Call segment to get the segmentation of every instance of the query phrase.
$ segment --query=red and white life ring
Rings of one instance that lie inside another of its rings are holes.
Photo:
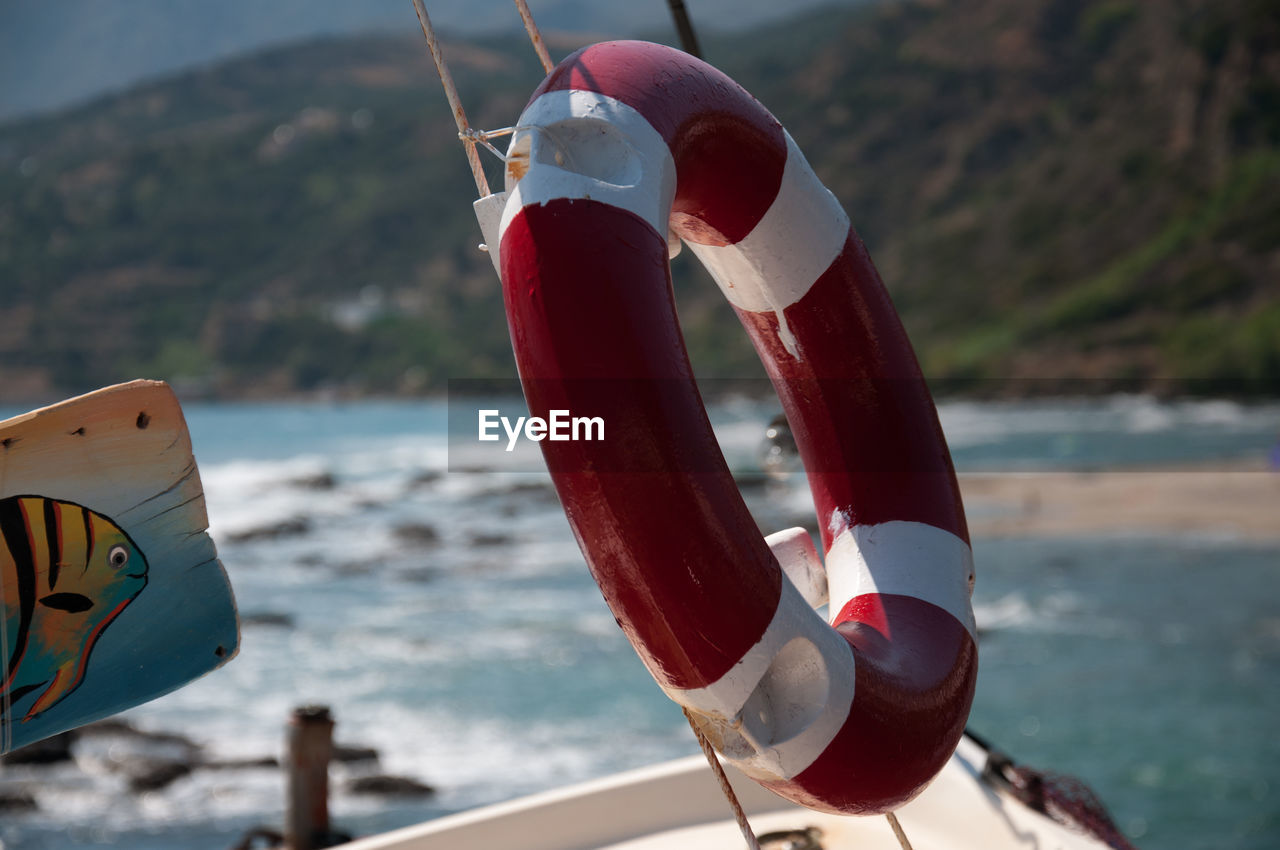
[[[674,49],[636,41],[589,46],[563,61],[540,86],[521,117],[508,154],[507,194],[478,202],[477,210],[503,281],[509,325],[530,414],[546,418],[553,409],[604,418],[605,441],[543,441],[543,451],[573,530],[609,605],[659,685],[688,710],[721,754],[768,788],[811,808],[850,813],[884,812],[912,799],[944,765],[961,736],[973,696],[977,659],[971,603],[972,557],[957,484],[934,406],[903,328],[874,267],[835,197],[822,186],[788,134],[760,104],[719,70]],[[719,451],[690,368],[674,309],[669,270],[669,231],[679,236],[709,269],[744,324],[775,385],[795,435],[819,515],[832,623],[812,610],[823,594],[798,587],[823,570],[808,534],[798,529],[763,540]]]

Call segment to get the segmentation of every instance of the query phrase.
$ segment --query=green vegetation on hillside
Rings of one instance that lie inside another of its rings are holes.
[[[932,380],[976,379],[1026,391],[1118,386],[1229,392],[1280,392],[1280,3],[1275,0],[966,0],[954,3],[896,2],[857,12],[815,13],[764,33],[708,39],[707,54],[777,114],[842,201],[875,257]],[[513,375],[500,291],[469,208],[475,192],[425,49],[417,42],[367,37],[314,42],[166,80],[59,115],[0,128],[0,398],[55,397],[136,376],[168,378],[190,393],[262,395],[321,390],[360,393],[439,391],[448,379]],[[473,123],[486,127],[510,125],[541,75],[526,46],[498,40],[447,47]],[[731,377],[762,374],[731,312],[686,255],[676,262],[676,290],[690,350],[701,375]]]

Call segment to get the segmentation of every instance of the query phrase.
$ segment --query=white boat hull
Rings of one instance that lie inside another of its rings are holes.
[[[427,822],[343,845],[351,850],[653,850],[741,850],[745,843],[728,805],[703,757],[694,756]],[[981,779],[987,751],[966,736],[940,775],[923,793],[896,813],[915,850],[996,850],[1032,848],[1039,850],[1105,850],[1105,843],[1073,831],[1035,811]],[[844,817],[807,810],[775,795],[729,768],[731,781],[757,835],[817,827],[824,850],[899,850],[898,842],[884,817]]]

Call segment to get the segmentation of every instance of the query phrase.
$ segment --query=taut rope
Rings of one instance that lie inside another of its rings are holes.
[[[506,158],[487,141],[493,137],[509,134],[512,128],[490,132],[478,131],[470,126],[423,0],[412,0],[418,19],[455,120],[459,138],[463,143],[479,196],[483,198],[491,193],[476,147],[478,142],[491,150],[502,160]],[[524,24],[525,30],[545,72],[550,74],[554,66],[539,30],[525,0],[515,0],[515,4]]]
[[[889,823],[902,849],[903,850],[913,850],[913,849],[894,813],[889,811],[885,816]]]
[[[682,710],[719,784],[721,791],[730,805],[738,825],[750,850],[761,850],[761,847],[736,796],[711,744],[698,728],[687,708]]]
[[[459,135],[463,142],[466,154],[480,197],[485,197],[491,194],[476,148],[476,144],[451,75],[422,0],[413,0],[413,4],[439,76],[457,125]]]
[[[515,0],[515,4],[521,17],[533,47],[539,58],[545,72],[550,73],[554,67],[544,42],[527,4],[526,0]]]

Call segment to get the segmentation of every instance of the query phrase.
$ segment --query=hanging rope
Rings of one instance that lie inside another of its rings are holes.
[[[761,850],[761,847],[718,759],[710,743],[695,724],[693,718],[687,709],[682,709],[717,780],[722,792],[731,806],[738,825],[750,850]]]
[[[413,4],[448,101],[453,112],[459,135],[463,142],[466,154],[480,197],[485,197],[491,194],[476,148],[476,143],[439,44],[422,0],[413,0]]]
[[[683,0],[669,0],[669,4],[680,39],[682,49],[687,53],[698,58],[702,58],[699,44]]]
[[[761,846],[731,785],[708,739],[701,733],[687,708],[682,710],[718,782],[722,792],[729,803],[739,827],[750,850],[761,850]],[[894,813],[889,811],[885,816],[902,850],[914,850]]]
[[[527,4],[526,0],[515,0],[515,4],[523,21],[527,33],[545,72],[549,74],[554,67],[544,42]]]
[[[888,812],[885,816],[889,823],[899,843],[902,850],[913,850],[912,846],[906,836],[896,816],[893,812]]]

